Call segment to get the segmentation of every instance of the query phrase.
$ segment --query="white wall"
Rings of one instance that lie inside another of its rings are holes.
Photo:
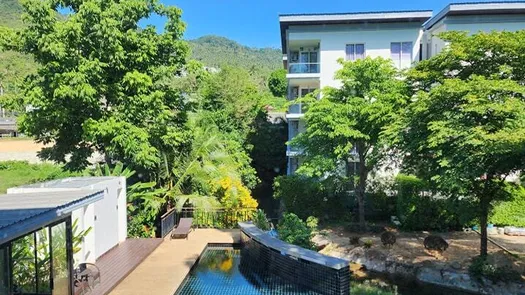
[[[329,26],[319,27],[315,26],[291,28],[288,34],[290,41],[310,40],[314,39],[319,40],[320,46],[320,58],[321,68],[320,87],[322,88],[327,86],[340,87],[340,82],[334,79],[335,72],[341,68],[337,60],[345,57],[346,44],[355,44],[353,43],[365,44],[365,52],[366,56],[375,57],[381,57],[389,59],[391,56],[390,52],[391,42],[413,42],[412,59],[414,62],[419,60],[419,48],[422,36],[422,31],[419,25],[414,25],[385,24],[370,26],[366,25],[360,26],[356,25],[340,26],[334,26],[332,31]]]
[[[437,34],[444,31],[465,31],[474,34],[479,32],[504,31],[516,31],[525,29],[525,16],[521,15],[511,16],[513,15],[496,15],[494,16],[448,16],[438,23],[425,33],[430,40],[430,45],[432,49],[432,53],[431,57],[437,54],[446,46],[447,43],[435,36]]]

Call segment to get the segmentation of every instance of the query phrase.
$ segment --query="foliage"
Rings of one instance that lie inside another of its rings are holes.
[[[476,256],[473,260],[469,267],[469,271],[472,276],[480,281],[483,278],[489,279],[494,283],[500,282],[517,281],[521,281],[521,276],[518,272],[507,266],[496,266],[492,264],[487,261],[486,257],[482,256]]]
[[[493,224],[500,226],[510,226],[525,227],[525,188],[521,186],[512,187],[512,200],[500,202],[496,203],[492,211],[492,215],[490,216],[489,221]]]
[[[286,69],[278,69],[280,70],[273,71],[270,75],[268,79],[268,87],[271,93],[276,97],[286,97],[288,88],[288,81],[286,77],[287,71]]]
[[[351,282],[351,294],[354,295],[397,295],[398,293],[395,287],[392,290],[383,284],[375,282],[371,282],[367,281],[366,283],[357,282],[353,280]]]
[[[439,36],[446,42],[450,42],[450,46],[429,60],[420,62],[411,72],[408,80],[411,84],[415,93],[414,101],[400,117],[399,131],[401,135],[399,147],[405,155],[404,164],[424,179],[431,181],[443,192],[450,196],[464,198],[477,206],[482,236],[480,254],[484,257],[487,253],[487,220],[494,201],[509,198],[506,181],[507,176],[525,166],[525,86],[524,55],[525,45],[522,41],[525,36],[525,31],[507,32],[477,33],[469,37],[466,33],[448,32]]]
[[[89,170],[89,174],[93,176],[123,176],[127,178],[129,178],[136,174],[136,171],[133,170],[127,167],[124,167],[124,164],[120,162],[117,162],[112,169],[106,162],[104,165],[97,164],[94,170]]]
[[[121,161],[133,169],[153,169],[161,163],[160,151],[181,149],[188,139],[187,132],[184,127],[186,108],[183,97],[164,81],[181,69],[189,47],[181,39],[184,27],[180,20],[181,10],[175,7],[166,7],[150,0],[129,2],[88,0],[79,5],[74,1],[61,1],[60,7],[70,12],[66,19],[59,18],[55,1],[40,1],[32,0],[23,2],[27,26],[20,30],[17,40],[8,48],[31,55],[40,66],[37,74],[28,77],[22,85],[23,101],[20,105],[31,105],[32,109],[20,117],[20,131],[35,137],[38,142],[55,144],[43,149],[40,154],[41,158],[66,163],[67,169],[80,170],[87,166],[87,159],[95,150],[103,153],[108,159]],[[164,16],[167,20],[164,32],[160,35],[152,25],[141,29],[137,22],[153,14]]]
[[[318,227],[319,221],[319,219],[313,216],[309,216],[306,220],[306,224],[308,228],[309,228],[313,231],[311,232],[316,232]]]
[[[282,201],[287,211],[297,214],[301,218],[305,219],[310,216],[321,218],[327,218],[340,219],[347,215],[346,199],[348,199],[347,188],[347,182],[335,177],[331,177],[323,180],[299,175],[289,175],[287,176],[280,176],[275,179],[274,188],[274,197]]]
[[[261,87],[266,87],[266,77],[273,71],[282,67],[282,54],[279,49],[269,48],[251,48],[243,46],[232,40],[223,37],[210,35],[212,36],[205,36],[189,41],[192,53],[192,58],[201,62],[206,66],[223,69],[226,66],[231,66],[242,69],[247,72],[252,79],[257,81],[257,84]]]
[[[85,237],[92,231],[92,227],[87,227],[89,228],[79,231],[78,228],[78,219],[75,219],[72,224],[72,238],[73,246],[72,248],[73,254],[77,253],[81,251],[81,247],[80,247],[83,242]]]
[[[250,209],[255,210],[258,205],[257,201],[252,197],[249,190],[243,185],[239,179],[233,179],[230,177],[225,177],[219,180],[219,185],[216,189],[214,193],[221,203],[226,209]]]
[[[314,245],[311,240],[312,236],[312,230],[307,226],[305,222],[301,220],[298,216],[292,213],[286,213],[280,221],[277,228],[279,237],[282,241],[302,247],[308,249],[314,249]]]
[[[373,241],[369,239],[368,239],[364,241],[363,246],[366,249],[370,249],[373,245]]]
[[[356,190],[361,228],[365,227],[365,190],[369,171],[376,167],[387,154],[384,149],[388,147],[382,143],[382,132],[388,124],[393,121],[399,108],[406,104],[405,87],[391,61],[385,59],[369,57],[355,61],[340,61],[343,67],[336,74],[336,79],[342,80],[342,88],[328,88],[323,90],[323,99],[317,100],[312,98],[306,99],[309,104],[305,117],[307,127],[305,132],[299,135],[290,144],[304,148],[305,154],[304,161],[297,172],[302,174],[319,176],[336,171],[341,164],[354,160],[359,161],[359,172]],[[352,155],[353,150],[357,156]]]
[[[253,215],[253,223],[260,229],[264,231],[269,231],[271,228],[270,223],[267,218],[266,215],[262,209],[258,209]]]
[[[139,182],[128,187],[127,196],[128,202],[127,206],[128,220],[128,237],[134,237],[138,238],[143,237],[156,237],[156,229],[155,224],[160,212],[166,201],[165,197],[166,189],[162,188],[156,188],[156,182],[143,183]]]
[[[475,216],[475,209],[468,201],[457,199],[450,199],[439,196],[432,192],[428,183],[412,175],[397,174],[395,184],[395,189],[397,192],[397,215],[401,223],[401,227],[406,230],[437,230],[441,231],[454,230],[458,230],[471,223]]]
[[[31,164],[25,161],[4,161],[0,163],[0,193],[5,193],[8,188],[28,184],[63,178],[73,176],[78,176],[78,173],[73,173],[64,171],[61,166],[47,163],[37,164]]]

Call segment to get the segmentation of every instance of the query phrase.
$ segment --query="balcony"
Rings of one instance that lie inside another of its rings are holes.
[[[288,73],[291,74],[319,74],[320,72],[320,64],[318,63],[290,63],[288,69]]]

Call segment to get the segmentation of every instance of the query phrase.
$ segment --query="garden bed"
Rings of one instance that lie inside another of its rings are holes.
[[[449,244],[449,248],[441,255],[429,252],[423,247],[423,240],[429,234],[425,232],[404,233],[406,232],[396,233],[398,242],[391,248],[386,248],[381,243],[379,233],[367,233],[361,234],[345,230],[344,226],[337,226],[324,229],[317,238],[327,240],[331,243],[321,251],[322,253],[348,259],[352,262],[362,263],[367,269],[387,274],[393,274],[428,283],[433,283],[442,285],[450,283],[447,287],[456,288],[468,287],[468,290],[476,290],[482,293],[479,284],[468,275],[468,268],[473,258],[479,254],[479,236],[475,233],[454,232],[441,234]],[[489,243],[489,261],[500,267],[508,266],[522,275],[522,281],[511,284],[521,292],[525,292],[525,257],[517,258],[508,254],[499,248]],[[521,253],[525,252],[525,237],[513,237],[502,235],[494,235],[490,237],[509,249]],[[350,245],[350,237],[360,237],[360,245]],[[372,245],[369,249],[364,249],[365,242]],[[491,292],[500,294],[508,294],[500,292],[490,288]],[[501,290],[512,287],[504,286]],[[488,286],[491,282],[485,282]]]

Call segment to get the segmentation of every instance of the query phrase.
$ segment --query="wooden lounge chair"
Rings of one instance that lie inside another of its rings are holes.
[[[170,238],[175,239],[188,238],[188,235],[192,229],[192,226],[193,218],[181,218],[178,225],[173,231]]]

